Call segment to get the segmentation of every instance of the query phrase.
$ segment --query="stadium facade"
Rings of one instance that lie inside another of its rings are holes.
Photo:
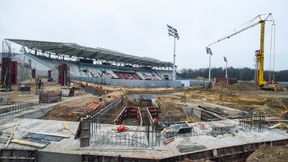
[[[13,59],[18,62],[21,62],[31,67],[32,71],[35,71],[36,76],[48,77],[55,81],[58,81],[59,69],[59,65],[66,64],[68,67],[69,78],[86,81],[107,84],[123,86],[143,87],[147,88],[152,87],[177,87],[181,86],[181,81],[172,81],[172,70],[173,64],[170,62],[161,61],[157,59],[146,57],[142,57],[130,55],[115,51],[98,47],[94,48],[83,46],[73,43],[54,42],[16,39],[5,39],[5,41],[15,43],[22,46],[21,53],[13,53]],[[3,51],[4,55],[8,51]]]

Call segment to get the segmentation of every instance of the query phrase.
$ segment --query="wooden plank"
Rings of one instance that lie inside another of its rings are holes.
[[[164,145],[166,145],[174,141],[176,139],[173,137],[171,138],[166,139],[163,141]]]
[[[25,140],[14,139],[10,141],[13,143],[16,143],[17,144],[30,146],[39,148],[43,148],[47,146],[48,145],[44,144],[33,142],[26,140]]]
[[[281,125],[281,123],[279,123],[277,124],[270,127],[272,129],[273,129]]]
[[[9,137],[9,138],[5,146],[6,147],[8,147],[9,144],[12,139],[17,128],[20,122],[20,120],[19,120],[13,130],[10,136]]]
[[[69,137],[71,136],[62,134],[54,133],[40,132],[28,132],[31,133],[38,134],[47,135],[60,137],[67,138],[71,138]]]

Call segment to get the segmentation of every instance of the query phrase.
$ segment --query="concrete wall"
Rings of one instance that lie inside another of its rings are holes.
[[[63,154],[52,152],[54,153],[48,152],[39,151],[38,154],[38,162],[79,162],[83,161],[81,159],[81,155],[71,154]]]
[[[18,117],[21,118],[28,118],[35,119],[39,119],[43,117],[55,107],[54,103],[52,106],[47,106],[49,107],[39,109],[35,109],[35,111],[21,115],[21,116]]]
[[[182,86],[180,81],[162,80],[137,80],[121,79],[117,79],[99,78],[81,77],[76,77],[72,79],[79,80],[89,82],[105,84],[117,86],[136,87],[151,88],[170,87],[180,87]]]
[[[187,107],[182,107],[182,112],[186,114],[187,115],[191,115],[192,113],[193,108]]]
[[[190,86],[201,86],[208,87],[209,86],[209,82],[208,81],[200,80],[190,80]]]
[[[192,115],[196,116],[197,118],[201,119],[201,110],[197,108],[192,108]]]

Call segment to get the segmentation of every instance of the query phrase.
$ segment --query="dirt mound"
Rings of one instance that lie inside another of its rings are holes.
[[[277,146],[271,147],[267,145],[262,145],[253,153],[248,157],[247,162],[260,162],[258,161],[265,162],[270,162],[274,161],[281,162],[287,162],[288,160],[288,147],[284,146]]]
[[[44,117],[43,118],[43,119],[56,120],[62,120],[75,121],[79,121],[80,117],[82,117],[88,114],[92,111],[93,111],[91,108],[91,111],[83,109],[86,108],[88,104],[93,102],[98,101],[100,104],[99,99],[99,97],[95,96],[88,96],[90,97],[81,98],[73,100],[73,101],[62,103],[58,105]]]
[[[86,96],[81,98],[75,99],[71,101],[62,103],[58,105],[51,111],[45,115],[42,119],[57,120],[58,120],[79,121],[81,117],[85,117],[86,115],[90,115],[95,113],[97,111],[106,106],[115,100],[117,96],[117,93],[114,94],[104,95],[100,97],[98,96]]]
[[[181,97],[180,95],[178,96],[165,96],[157,97],[156,100],[157,103],[160,108],[161,111],[159,115],[162,121],[165,122],[169,122],[167,123],[173,122],[188,121],[192,122],[196,120],[191,115],[187,115],[184,113],[182,108],[186,106],[182,104],[184,103],[178,102],[181,101]]]
[[[249,91],[255,91],[259,90],[259,88],[255,83],[251,82],[238,82],[240,83],[236,83],[230,86],[231,89],[234,90]]]

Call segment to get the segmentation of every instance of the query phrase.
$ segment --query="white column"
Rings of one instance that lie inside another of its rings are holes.
[[[176,51],[176,39],[174,36],[174,47],[173,60],[173,69],[172,80],[176,80],[176,70],[175,65]]]
[[[211,54],[209,54],[209,82],[211,82]]]
[[[225,78],[228,79],[227,68],[227,61],[226,63],[226,67]]]

